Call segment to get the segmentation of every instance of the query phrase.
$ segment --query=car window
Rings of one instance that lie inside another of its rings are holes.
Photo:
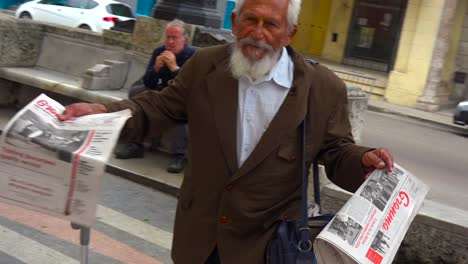
[[[66,0],[42,0],[39,2],[38,3],[44,4],[57,5],[64,6],[66,2]]]
[[[66,0],[49,0],[47,1],[48,3],[49,4],[61,6],[65,6],[66,4]]]
[[[98,7],[98,3],[92,0],[89,0],[87,5],[87,9],[92,9],[96,7],[97,5]]]
[[[106,6],[106,8],[107,12],[114,15],[119,16],[127,17],[132,18],[134,17],[131,10],[128,6],[121,4],[110,4]]]
[[[68,0],[66,5],[70,7],[83,9],[87,7],[87,0]]]

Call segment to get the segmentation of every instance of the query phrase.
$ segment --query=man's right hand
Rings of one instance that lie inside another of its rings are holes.
[[[163,57],[160,55],[161,56],[157,56],[156,61],[153,68],[156,73],[159,73],[160,70],[165,64]]]
[[[72,119],[76,117],[93,114],[106,113],[108,112],[107,108],[104,106],[105,105],[92,103],[93,104],[85,103],[75,103],[65,107],[65,109],[61,116],[58,118],[62,121],[64,121]]]

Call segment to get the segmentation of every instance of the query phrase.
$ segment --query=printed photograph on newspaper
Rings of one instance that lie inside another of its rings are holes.
[[[411,223],[421,207],[424,199],[429,190],[428,186],[396,163],[394,169],[391,173],[385,169],[373,171],[367,179],[340,210],[317,237],[314,242],[314,249],[319,263],[367,263],[371,264],[392,263],[396,253]]]
[[[16,114],[6,125],[0,138],[0,200],[17,206],[38,211],[51,215],[63,218],[87,226],[92,226],[95,221],[96,210],[100,194],[100,185],[105,166],[117,141],[121,129],[131,114],[129,110],[113,113],[84,116],[63,122],[58,119],[65,107],[43,94],[36,98]]]

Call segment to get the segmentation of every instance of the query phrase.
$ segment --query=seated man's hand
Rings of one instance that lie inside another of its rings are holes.
[[[163,59],[162,55],[158,55],[160,56],[157,56],[156,61],[153,68],[156,73],[159,73],[160,69],[165,65],[164,58]]]
[[[365,153],[362,157],[362,164],[367,174],[366,177],[367,179],[367,175],[375,169],[382,169],[386,167],[390,173],[393,169],[393,157],[387,148],[379,148],[378,149],[372,150]]]
[[[164,51],[161,55],[165,63],[169,69],[169,70],[173,72],[177,70],[179,68],[176,61],[176,57],[172,52],[168,51]]]
[[[107,109],[104,105],[100,104],[79,103],[75,103],[65,107],[65,109],[61,116],[58,118],[62,121],[64,121],[72,119],[76,117],[93,114],[104,113],[108,113]]]

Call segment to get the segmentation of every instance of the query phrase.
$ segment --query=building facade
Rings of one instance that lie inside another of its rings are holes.
[[[434,111],[467,98],[466,77],[468,70],[468,0],[308,0],[303,2],[298,31],[292,45],[305,55],[315,57],[326,61],[359,68],[386,75],[386,81],[379,90],[368,86],[367,91],[388,102]]]

